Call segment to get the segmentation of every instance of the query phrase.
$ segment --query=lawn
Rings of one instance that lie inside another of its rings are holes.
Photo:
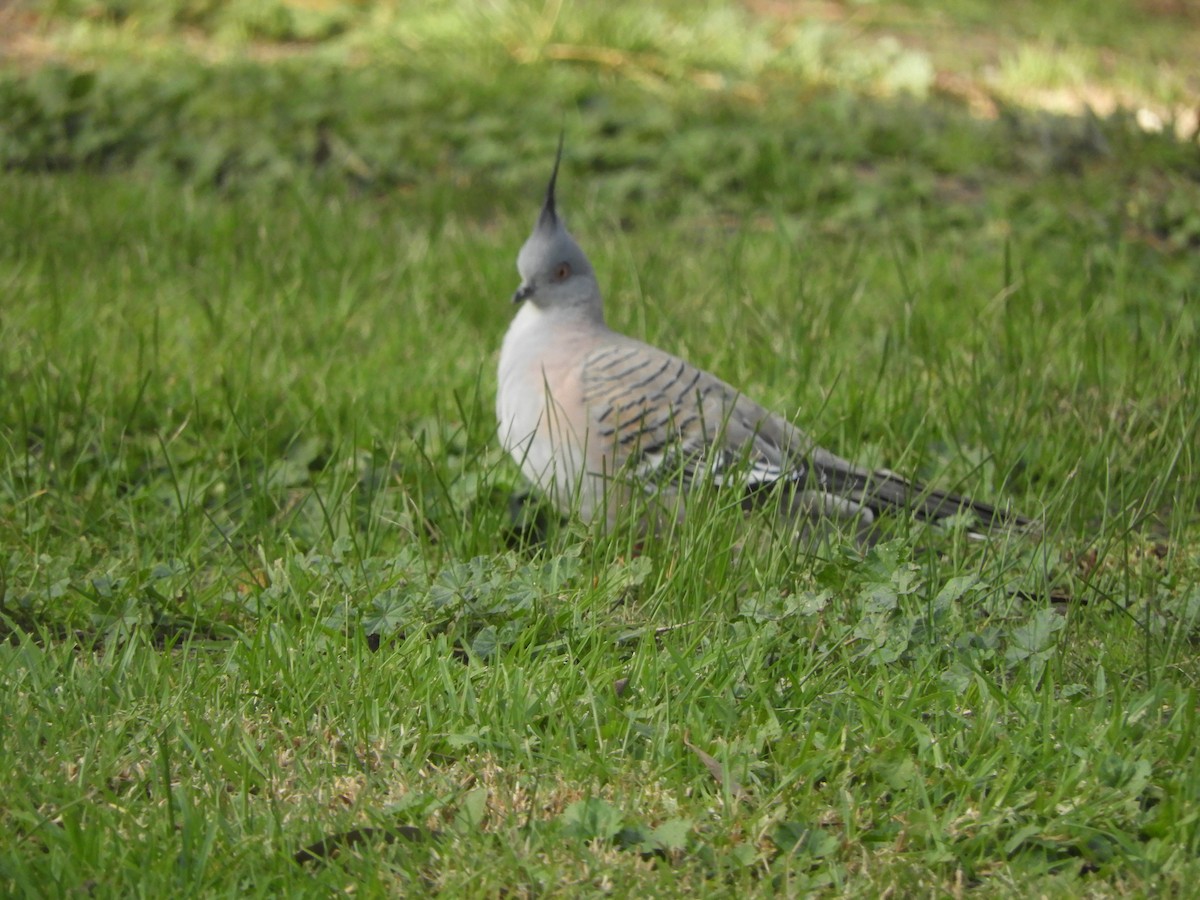
[[[578,895],[1072,896],[1189,895],[1200,873],[1200,310],[1200,152],[1196,130],[1200,21],[1185,3],[911,3],[431,3],[168,3],[62,0],[0,10],[0,806],[0,894],[23,896],[430,894],[445,896]],[[1021,510],[1040,527],[971,541],[962,522],[936,530],[902,518],[873,550],[836,540],[799,548],[771,516],[712,498],[676,532],[648,537],[561,521],[533,497],[494,437],[495,364],[517,281],[514,258],[536,217],[560,130],[566,133],[559,206],[596,267],[611,324],[714,371],[846,456]]]

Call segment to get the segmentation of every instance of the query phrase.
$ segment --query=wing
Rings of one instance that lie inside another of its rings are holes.
[[[797,515],[851,517],[862,514],[868,524],[877,512],[908,508],[920,519],[936,521],[964,511],[973,512],[983,526],[1006,525],[1025,527],[1031,523],[1019,515],[955,494],[930,489],[885,470],[866,470],[816,445],[803,431],[746,397],[725,382],[673,355],[626,337],[593,351],[584,361],[581,374],[582,398],[588,409],[589,439],[597,442],[603,453],[594,473],[610,477],[623,471],[651,488],[671,482],[686,490],[698,482],[709,481],[719,486],[736,486],[750,494],[784,484],[794,489],[793,510]]]
[[[604,346],[587,357],[582,368],[582,396],[589,410],[590,435],[603,449],[610,472],[623,471],[649,483],[682,477],[685,488],[702,479],[721,485],[734,481],[748,489],[806,477],[802,434],[783,419],[756,404],[719,379],[670,354],[631,339]]]

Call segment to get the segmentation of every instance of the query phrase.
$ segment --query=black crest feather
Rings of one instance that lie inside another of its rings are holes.
[[[547,189],[544,204],[539,219],[539,228],[544,227],[553,228],[558,226],[555,196],[556,181],[563,150],[564,140],[564,132],[560,131],[560,136],[554,165]]]

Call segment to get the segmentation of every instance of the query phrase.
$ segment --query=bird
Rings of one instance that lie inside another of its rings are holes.
[[[880,513],[907,511],[917,519],[937,523],[968,512],[971,528],[1026,527],[1031,522],[1015,512],[912,482],[889,470],[862,468],[824,448],[786,418],[767,409],[721,379],[675,355],[614,330],[606,324],[603,300],[595,269],[557,210],[556,185],[564,147],[561,134],[554,165],[535,226],[516,257],[520,283],[511,299],[519,307],[502,341],[498,364],[496,406],[499,441],[534,487],[564,515],[613,527],[630,508],[638,508],[641,527],[657,528],[683,519],[698,493],[708,487],[750,506],[762,496],[778,496],[782,511],[808,534],[819,524],[849,527],[861,543],[872,543]]]

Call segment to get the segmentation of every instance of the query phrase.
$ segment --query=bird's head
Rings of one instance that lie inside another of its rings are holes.
[[[557,154],[541,211],[533,230],[518,254],[517,267],[522,282],[512,297],[514,303],[527,301],[544,310],[573,309],[601,315],[601,299],[594,271],[586,255],[567,230],[556,208],[555,189],[564,140],[560,137]]]

